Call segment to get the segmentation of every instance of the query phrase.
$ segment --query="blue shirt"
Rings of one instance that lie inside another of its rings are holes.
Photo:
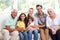
[[[47,15],[45,13],[42,18],[40,18],[38,13],[37,13],[33,16],[35,17],[34,20],[35,18],[35,23],[36,25],[40,25],[44,23],[45,24],[46,23],[46,19]]]

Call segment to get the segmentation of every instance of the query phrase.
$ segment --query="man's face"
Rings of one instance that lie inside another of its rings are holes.
[[[29,9],[29,14],[33,14],[34,10],[33,12],[33,9]]]
[[[18,11],[14,9],[11,13],[12,17],[15,18],[16,17],[18,12],[16,12]]]
[[[39,14],[40,13],[42,12],[42,8],[40,6],[36,8]]]

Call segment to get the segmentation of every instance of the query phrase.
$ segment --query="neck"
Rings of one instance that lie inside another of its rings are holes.
[[[12,16],[12,13],[11,16],[14,20],[16,18]]]
[[[24,20],[20,20],[23,22],[24,22]]]
[[[42,12],[40,12],[39,15],[42,16],[45,14]]]

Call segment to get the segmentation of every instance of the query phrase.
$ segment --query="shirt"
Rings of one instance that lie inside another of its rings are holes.
[[[34,22],[35,21],[31,22],[32,23],[28,26],[34,26]]]
[[[47,15],[45,13],[44,15],[41,19],[38,14],[37,12],[34,16],[34,20],[36,25],[39,25],[44,23],[45,24],[46,23],[46,19]]]
[[[46,20],[46,26],[48,27],[52,27],[53,29],[57,28],[60,24],[60,20],[59,16],[56,15],[55,19],[53,20],[48,16]]]
[[[14,29],[16,27],[17,17],[13,19],[11,15],[10,14],[5,23],[5,27],[7,25],[11,26],[9,27]]]
[[[19,28],[24,28],[25,30],[25,23],[21,21],[19,21],[18,20],[17,25]]]

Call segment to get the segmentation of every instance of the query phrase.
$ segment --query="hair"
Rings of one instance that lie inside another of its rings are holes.
[[[42,5],[36,5],[36,8],[40,6],[42,8],[43,8]]]
[[[33,22],[34,20],[35,19],[28,14],[27,17],[27,24],[29,21],[30,18]]]
[[[33,22],[34,20],[34,18],[30,17],[29,16],[28,22],[30,18]]]
[[[31,9],[33,10],[33,8],[28,8]]]
[[[25,13],[21,13],[17,21],[23,21],[21,19],[21,15],[24,15],[25,16],[24,23],[25,23],[25,27],[27,27],[27,23],[26,14]]]

